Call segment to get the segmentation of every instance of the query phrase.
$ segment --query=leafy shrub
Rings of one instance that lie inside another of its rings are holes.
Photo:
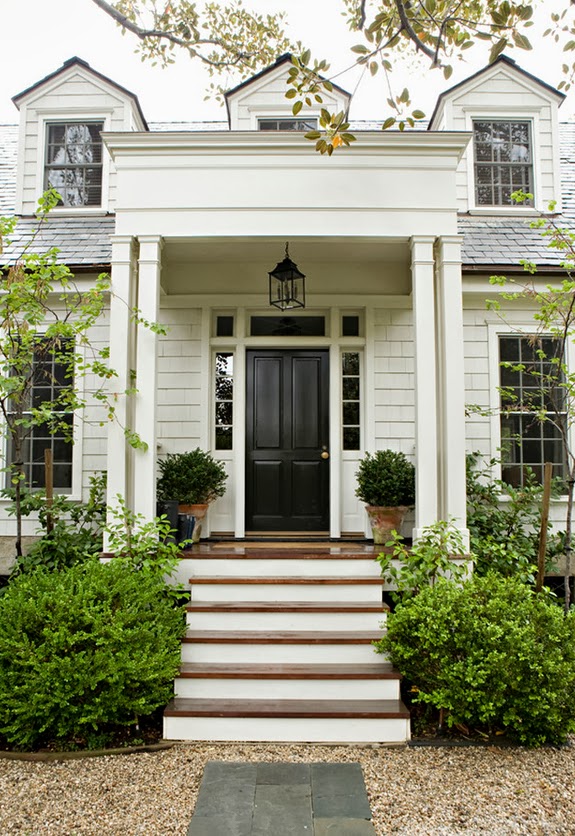
[[[106,484],[106,474],[99,474],[91,477],[88,501],[84,503],[73,502],[63,495],[56,495],[51,506],[47,504],[46,496],[42,493],[22,489],[21,510],[23,517],[36,512],[44,533],[42,537],[31,546],[26,554],[18,558],[13,571],[13,575],[28,572],[42,566],[50,570],[59,570],[98,556],[102,550],[102,535],[106,514],[105,494]],[[15,513],[15,506],[9,506],[9,512]],[[10,495],[14,491],[4,491],[4,495]],[[50,521],[53,529],[48,530]]]
[[[390,594],[396,603],[417,594],[426,586],[433,586],[437,579],[442,576],[457,581],[463,580],[467,573],[466,563],[456,563],[452,558],[456,556],[463,556],[466,552],[460,532],[447,521],[439,521],[434,524],[424,528],[421,535],[411,547],[407,547],[396,530],[391,532],[391,539],[386,545],[391,547],[391,552],[383,552],[376,558],[380,565],[382,574],[385,581],[394,585],[397,590]],[[399,561],[399,566],[395,565],[394,561]]]
[[[189,541],[178,544],[173,541],[170,524],[166,516],[157,517],[150,521],[128,509],[122,497],[117,495],[117,504],[110,512],[111,520],[106,528],[109,537],[108,544],[111,553],[115,555],[116,562],[124,562],[128,567],[150,575],[164,583],[164,593],[178,600],[183,589],[171,580],[179,563],[180,551]]]
[[[399,606],[394,614],[389,616],[387,633],[377,646],[378,652],[388,652],[395,667],[417,688],[417,700],[447,711],[447,723],[486,727],[491,732],[504,729],[512,739],[530,746],[562,743],[575,727],[575,613],[564,616],[560,608],[541,595],[537,595],[517,578],[506,578],[490,573],[459,586],[442,579]]]
[[[492,570],[506,576],[517,575],[527,582],[533,582],[536,569],[543,489],[532,472],[527,471],[524,485],[515,487],[493,477],[492,469],[499,463],[496,459],[490,460],[484,468],[480,468],[481,456],[478,452],[467,456],[467,522],[470,533],[470,545],[476,561],[475,570],[481,576]],[[548,537],[548,554],[561,552],[560,535]],[[555,495],[562,490],[557,480],[554,485]]]
[[[133,725],[169,700],[180,659],[180,640],[184,627],[182,614],[163,594],[163,581],[147,573],[135,571],[120,560],[105,564],[95,561],[77,565],[60,572],[49,572],[43,569],[14,578],[0,598],[0,733],[14,746],[25,749],[36,748],[54,740],[61,747],[100,744],[103,734],[114,727]]]
[[[358,487],[355,495],[368,506],[385,507],[410,506],[415,502],[415,470],[413,464],[409,462],[403,453],[394,451],[389,450],[379,450],[374,454],[366,453],[360,463],[356,475]]]

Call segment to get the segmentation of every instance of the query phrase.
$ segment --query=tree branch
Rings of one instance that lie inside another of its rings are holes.
[[[395,5],[402,25],[402,28],[415,46],[417,50],[422,52],[433,61],[433,66],[435,66],[435,51],[430,48],[421,41],[412,26],[407,14],[406,8],[403,0],[394,0]]]

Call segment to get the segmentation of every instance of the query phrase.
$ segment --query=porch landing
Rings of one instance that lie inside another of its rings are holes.
[[[383,657],[375,653],[372,643],[382,637],[387,610],[379,568],[374,558],[381,549],[365,543],[241,542],[205,542],[182,554],[180,573],[190,587],[191,600],[187,607],[188,629],[182,643],[182,665],[175,683],[175,697],[165,711],[164,736],[170,739],[205,740],[405,743],[409,736],[409,714],[399,697],[399,675]]]

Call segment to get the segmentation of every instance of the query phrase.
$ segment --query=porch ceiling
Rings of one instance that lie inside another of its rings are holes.
[[[233,238],[212,238],[166,239],[164,248],[163,259],[166,265],[177,264],[215,263],[222,264],[248,264],[263,263],[270,269],[283,258],[285,238]],[[305,270],[305,265],[317,263],[373,263],[409,266],[410,261],[409,244],[407,240],[379,238],[346,238],[308,237],[302,238],[289,238],[290,256]]]

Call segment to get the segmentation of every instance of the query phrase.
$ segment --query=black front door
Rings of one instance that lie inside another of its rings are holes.
[[[329,462],[327,457],[329,430],[329,356],[327,350],[249,350],[247,355],[246,526],[247,531],[327,531],[329,527]]]

